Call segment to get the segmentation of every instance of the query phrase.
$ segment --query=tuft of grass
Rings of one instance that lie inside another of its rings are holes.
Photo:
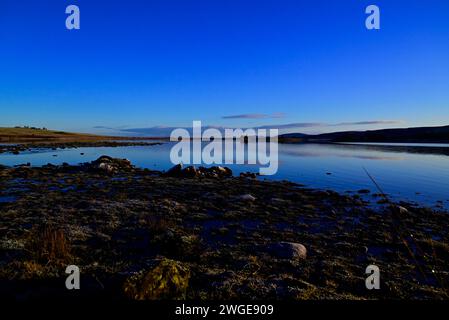
[[[39,278],[43,276],[46,272],[46,268],[40,264],[35,262],[36,261],[27,261],[23,262],[22,266],[24,270],[23,274],[29,277],[30,278]]]
[[[173,222],[164,217],[152,215],[141,219],[140,222],[141,225],[145,226],[149,229],[152,234],[158,234],[163,233],[175,225],[174,224]]]
[[[65,235],[64,231],[60,229],[55,229],[50,226],[45,226],[41,228],[36,228],[32,230],[29,236],[25,247],[35,261],[46,264],[65,265],[73,261],[71,246],[69,241]]]
[[[172,299],[181,300],[186,298],[186,293],[188,288],[190,276],[190,269],[185,265],[180,262],[164,258],[156,267],[148,272],[141,272],[128,278],[124,285],[124,293],[130,298],[136,300],[151,300]]]

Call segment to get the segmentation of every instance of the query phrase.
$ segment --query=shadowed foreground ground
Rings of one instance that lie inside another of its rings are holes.
[[[384,205],[374,210],[357,196],[340,195],[331,191],[310,190],[289,182],[266,182],[247,177],[229,177],[229,170],[221,169],[172,171],[168,174],[135,168],[129,162],[104,157],[94,162],[80,166],[60,166],[0,168],[0,294],[1,298],[24,299],[43,297],[65,296],[65,267],[72,263],[81,268],[81,295],[109,299],[353,299],[447,299],[449,274],[449,215],[445,212],[437,212],[404,204],[400,207]],[[376,264],[381,270],[381,290],[371,292],[365,288],[365,268],[370,264]]]

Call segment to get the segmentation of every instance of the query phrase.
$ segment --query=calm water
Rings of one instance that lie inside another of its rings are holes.
[[[355,191],[362,189],[377,191],[363,169],[364,167],[373,176],[384,191],[396,200],[402,200],[413,201],[419,204],[431,206],[441,205],[449,209],[449,145],[434,145],[430,146],[398,144],[371,144],[367,145],[333,144],[280,144],[279,149],[279,169],[277,175],[265,177],[269,179],[288,180],[304,184],[309,187],[335,190],[340,192]],[[169,154],[172,143],[166,143],[162,145],[144,147],[86,148],[29,152],[17,155],[7,154],[0,154],[0,164],[11,166],[29,162],[34,166],[40,166],[48,163],[59,164],[65,162],[73,164],[95,160],[102,155],[130,159],[136,166],[159,170],[165,170],[173,166],[170,161]],[[229,165],[237,174],[244,171],[257,172],[259,167],[254,165]]]

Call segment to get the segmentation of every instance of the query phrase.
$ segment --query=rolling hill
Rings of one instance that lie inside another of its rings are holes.
[[[307,142],[379,142],[402,143],[449,143],[449,126],[441,126],[439,127],[421,127],[407,128],[389,129],[362,131],[348,131],[329,133],[314,135],[309,135],[298,133],[285,134],[279,136],[279,141],[284,143]]]

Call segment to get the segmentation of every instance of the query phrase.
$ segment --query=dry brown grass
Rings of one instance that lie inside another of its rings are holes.
[[[152,215],[141,219],[139,224],[146,226],[152,233],[157,234],[162,233],[169,229],[169,228],[174,226],[173,222],[164,217],[156,216]]]
[[[137,139],[139,140],[143,139],[148,140],[155,139],[159,140],[161,138],[137,137],[109,136],[105,136],[83,133],[75,133],[51,130],[44,130],[36,128],[10,128],[0,127],[0,142],[17,142],[28,143],[37,142],[41,143],[48,142],[59,142],[63,143],[70,142],[91,142],[102,141],[125,140],[133,140]]]
[[[50,226],[45,226],[40,228],[36,228],[31,231],[26,244],[26,249],[31,255],[34,260],[40,263],[61,265],[65,265],[72,262],[73,260],[72,252],[70,243],[62,229],[55,229]]]

